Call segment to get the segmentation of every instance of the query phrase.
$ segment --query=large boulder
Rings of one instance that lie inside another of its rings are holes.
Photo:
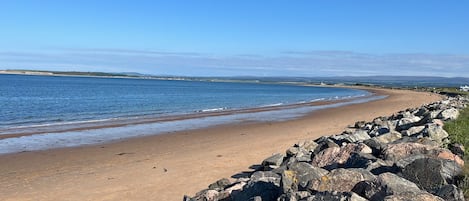
[[[391,131],[391,132],[380,135],[374,138],[374,139],[383,144],[387,144],[402,138],[402,134],[398,132],[394,131]]]
[[[370,137],[367,132],[368,131],[362,130],[358,130],[350,134],[345,136],[344,140],[348,141],[349,142],[362,142],[366,140],[370,139]]]
[[[352,143],[346,145],[342,147],[341,148],[337,147],[328,148],[320,152],[313,158],[312,163],[313,166],[322,167],[328,170],[334,169],[347,162],[352,153],[370,152],[371,150],[369,147],[364,144],[361,143],[357,144],[352,144]]]
[[[458,110],[454,108],[449,108],[451,109],[447,109],[440,112],[437,117],[440,119],[445,120],[445,121],[448,120],[452,120],[457,119],[459,115],[459,111]]]
[[[406,130],[414,126],[419,122],[421,121],[421,118],[416,116],[410,116],[408,117],[403,118],[399,120],[398,121],[397,126],[397,130]]]
[[[274,166],[280,166],[282,163],[285,155],[278,153],[267,158],[262,161],[262,165],[265,167]]]
[[[462,169],[455,161],[449,160],[432,158],[428,157],[418,158],[413,161],[404,167],[402,171],[402,176],[406,179],[413,182],[422,188],[430,192],[435,192],[443,186],[447,184],[452,184],[455,177],[462,173]]]
[[[413,126],[415,127],[411,127],[406,130],[402,130],[401,133],[404,136],[411,136],[421,133],[425,128],[425,126]]]
[[[443,141],[443,140],[449,136],[448,133],[444,130],[442,126],[435,124],[427,124],[422,132],[424,137],[425,136],[428,137],[437,142],[441,144]]]
[[[430,145],[426,145],[418,143],[408,142],[403,142],[405,143],[389,144],[383,152],[383,158],[386,160],[390,160],[397,161],[401,159],[405,158],[411,155],[420,154],[426,154],[433,150],[437,149],[438,147]]]
[[[277,199],[280,195],[281,191],[280,187],[271,182],[266,182],[262,181],[252,182],[252,181],[245,185],[244,188],[240,191],[234,191],[231,195],[232,200],[235,201],[242,201],[253,200],[257,199],[257,200],[261,199],[263,201],[276,201]]]
[[[312,180],[310,182],[309,189],[315,191],[330,191],[347,192],[351,191],[354,186],[361,181],[372,180],[376,177],[368,171],[358,168],[354,168],[346,169],[340,168],[333,170],[328,174],[318,179]]]
[[[288,169],[291,171],[288,178],[293,178],[297,181],[293,183],[296,184],[296,189],[306,189],[308,182],[312,180],[318,179],[324,176],[330,172],[326,170],[318,167],[316,167],[304,162],[300,162],[298,163],[294,163],[288,166]],[[286,179],[283,176],[282,179]]]
[[[421,191],[417,185],[403,178],[391,173],[383,173],[374,179],[360,182],[353,187],[352,191],[363,197],[373,201],[382,200],[389,195],[396,195],[405,192],[409,191],[414,192],[419,192]]]

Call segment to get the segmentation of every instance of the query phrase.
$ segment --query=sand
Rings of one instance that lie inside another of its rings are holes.
[[[21,153],[4,155],[0,155],[0,200],[165,200],[181,200],[184,194],[192,195],[205,188],[212,182],[224,177],[229,178],[250,170],[249,166],[257,164],[273,153],[282,153],[290,146],[302,139],[314,139],[324,135],[338,134],[349,125],[361,120],[371,120],[376,117],[390,115],[401,110],[440,100],[440,96],[428,93],[400,90],[380,89],[375,92],[389,95],[388,98],[370,102],[316,111],[301,118],[280,122],[247,122],[240,124],[233,124],[125,140],[109,144]]]

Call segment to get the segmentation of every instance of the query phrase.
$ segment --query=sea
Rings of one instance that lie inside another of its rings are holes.
[[[176,131],[200,128],[222,124],[249,121],[281,121],[301,116],[318,109],[369,101],[383,97],[373,96],[369,91],[345,88],[319,87],[278,84],[169,80],[116,78],[56,76],[15,75],[1,74],[0,79],[0,154],[104,143],[134,137],[166,133]],[[307,104],[322,101],[335,101],[331,104],[314,106]]]

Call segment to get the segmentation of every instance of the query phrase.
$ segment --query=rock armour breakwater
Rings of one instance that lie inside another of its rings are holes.
[[[389,201],[396,200],[464,200],[463,191],[456,186],[463,170],[464,164],[464,146],[449,141],[448,134],[443,128],[444,122],[457,118],[461,109],[465,108],[469,100],[462,97],[449,97],[441,101],[400,112],[388,117],[379,117],[370,122],[357,122],[341,134],[330,136],[325,136],[315,140],[304,140],[287,149],[285,154],[275,154],[265,159],[254,172],[241,176],[233,182],[226,178],[217,181],[198,193],[193,197],[185,196],[184,201],[208,201],[225,200],[242,201],[246,200],[267,201],[299,201],[334,200],[370,200],[374,201],[383,200]]]

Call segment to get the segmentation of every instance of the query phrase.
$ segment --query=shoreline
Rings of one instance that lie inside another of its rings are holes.
[[[303,139],[312,139],[325,135],[336,134],[355,121],[368,120],[380,116],[389,115],[400,110],[436,101],[442,98],[435,94],[401,90],[373,89],[389,97],[369,102],[315,111],[301,118],[279,122],[251,122],[218,126],[129,139],[102,145],[95,145],[2,155],[0,157],[0,163],[9,165],[0,166],[0,185],[4,186],[0,195],[1,200],[50,200],[54,199],[81,200],[181,200],[184,194],[192,195],[218,178],[234,176],[232,174],[247,171],[249,166],[253,165],[273,153],[282,152],[289,146]],[[260,147],[253,151],[251,147]]]
[[[137,116],[125,118],[116,118],[100,120],[101,119],[94,120],[59,123],[52,123],[44,125],[30,125],[7,128],[0,128],[0,140],[10,138],[35,135],[37,134],[60,133],[74,131],[79,131],[101,129],[122,127],[134,125],[168,122],[210,117],[215,117],[231,115],[246,114],[250,114],[273,111],[279,111],[304,107],[321,106],[325,106],[344,103],[345,104],[355,104],[352,102],[369,99],[373,100],[373,97],[379,98],[380,95],[368,90],[360,89],[371,93],[366,95],[354,97],[338,99],[311,101],[311,102],[276,105],[251,108],[237,109],[231,109],[215,111],[199,112],[184,114],[161,116],[162,117],[156,116],[154,117],[150,115],[141,117]]]

